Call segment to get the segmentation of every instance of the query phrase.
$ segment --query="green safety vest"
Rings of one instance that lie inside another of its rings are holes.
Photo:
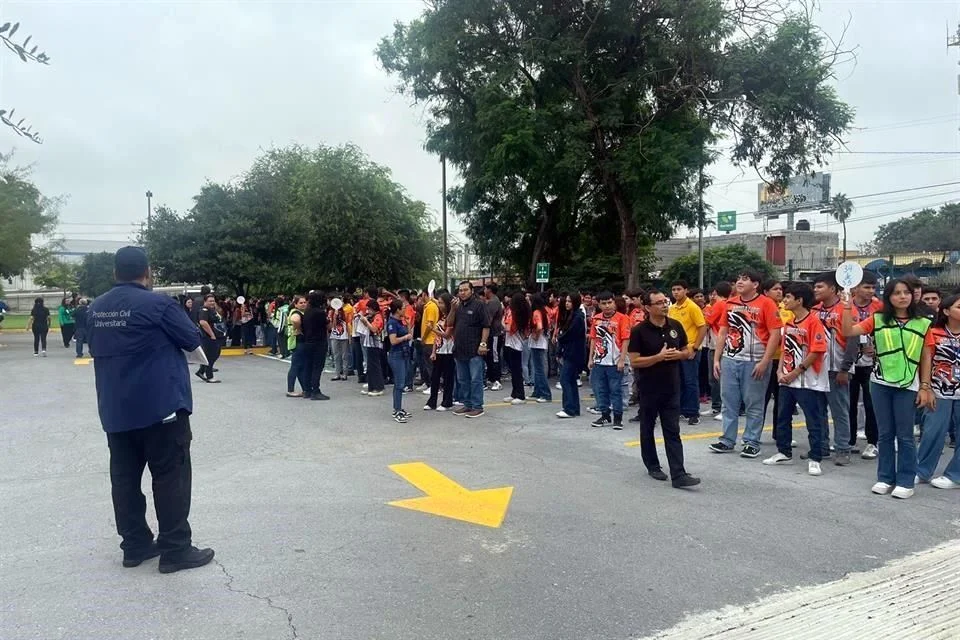
[[[303,312],[295,308],[288,313],[286,325],[287,325],[287,347],[289,352],[295,350],[297,345],[295,331],[292,320],[295,315],[301,316],[301,333],[302,331],[302,322]]]
[[[925,336],[932,323],[930,319],[923,317],[912,318],[902,326],[895,320],[887,324],[883,319],[883,314],[878,313],[874,315],[874,335],[876,354],[875,374],[879,379],[906,389],[915,381],[922,353]]]

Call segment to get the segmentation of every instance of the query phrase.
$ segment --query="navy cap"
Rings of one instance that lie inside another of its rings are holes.
[[[137,279],[144,275],[148,269],[149,263],[146,253],[141,247],[131,246],[127,246],[118,250],[115,255],[114,267],[117,279],[121,281],[128,281]]]

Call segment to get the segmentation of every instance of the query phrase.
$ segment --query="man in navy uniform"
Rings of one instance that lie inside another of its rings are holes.
[[[159,572],[166,573],[203,566],[214,558],[214,550],[194,548],[188,519],[191,499],[190,422],[192,399],[189,370],[184,353],[200,347],[199,330],[174,299],[150,291],[151,275],[146,254],[141,248],[129,246],[119,249],[115,256],[115,286],[91,304],[88,319],[89,348],[94,360],[99,415],[109,444],[112,497],[118,533],[122,537],[123,567],[135,567],[159,554]],[[145,465],[150,468],[158,528],[156,542],[145,518],[146,502],[140,486]]]

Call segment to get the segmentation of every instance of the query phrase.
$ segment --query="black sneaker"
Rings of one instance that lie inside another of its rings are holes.
[[[638,423],[642,422],[642,418],[639,414],[631,418],[627,421],[630,423]]]
[[[609,426],[611,423],[611,419],[605,416],[601,416],[601,417],[591,423],[591,427],[599,428]]]
[[[325,395],[325,394],[318,392],[311,397],[311,400],[318,401],[323,401],[331,399],[329,398],[331,397]]]
[[[823,460],[832,459],[832,453],[828,451],[821,453],[821,461]],[[809,460],[809,453],[805,452],[799,455],[801,460]]]
[[[122,564],[123,567],[128,568],[136,567],[148,560],[160,555],[160,551],[155,542],[154,541],[146,550],[139,552],[124,553]]]
[[[672,480],[672,486],[675,488],[688,488],[699,485],[702,480],[687,473]]]
[[[403,424],[407,423],[408,419],[404,413],[400,412],[393,412],[393,419],[398,423]]]
[[[688,425],[692,426],[700,424],[700,420],[699,416],[690,416],[688,419]]]
[[[746,458],[755,458],[759,456],[761,452],[759,448],[751,445],[744,445],[740,453],[740,456]]]
[[[709,446],[710,450],[716,453],[725,453],[734,451],[734,447],[726,444],[721,441],[717,442]]]
[[[214,557],[214,550],[209,548],[203,549],[199,549],[196,547],[191,547],[185,551],[161,555],[159,562],[159,572],[164,574],[201,567],[211,562]]]
[[[623,425],[622,414],[614,414],[612,429],[616,430],[623,430]]]
[[[666,481],[669,477],[660,469],[653,469],[648,471],[648,475],[654,479],[660,481]]]

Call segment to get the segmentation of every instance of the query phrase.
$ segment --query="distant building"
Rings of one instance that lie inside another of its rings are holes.
[[[835,232],[798,230],[778,230],[762,232],[716,235],[704,237],[704,250],[740,244],[759,254],[782,271],[785,276],[801,279],[804,272],[817,272],[834,268],[841,262],[841,252],[839,248],[839,234]],[[698,240],[696,236],[688,238],[675,238],[655,244],[655,269],[662,272],[679,257],[698,253]]]
[[[54,253],[65,262],[74,263],[80,263],[85,255],[103,252],[114,253],[119,249],[132,243],[128,241],[96,240],[84,239],[68,239],[61,240],[61,248]],[[25,271],[20,275],[5,279],[2,286],[7,292],[26,291],[34,291],[43,290],[34,281],[29,271]]]

